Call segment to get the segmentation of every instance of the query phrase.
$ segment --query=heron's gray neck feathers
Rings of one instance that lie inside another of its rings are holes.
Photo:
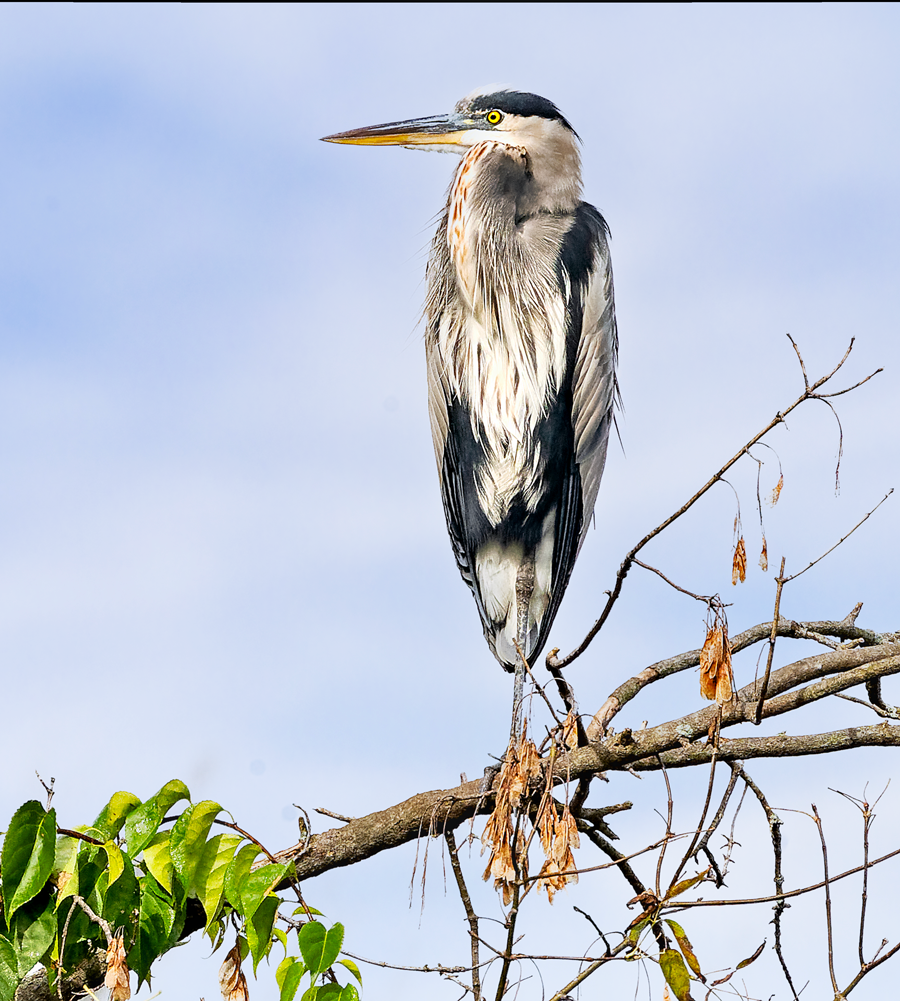
[[[566,304],[559,283],[557,263],[561,243],[574,218],[569,212],[534,209],[529,157],[525,149],[492,140],[471,147],[460,164],[451,187],[447,210],[446,248],[459,308],[442,314],[437,341],[451,388],[469,408],[473,435],[484,445],[488,460],[478,469],[478,493],[483,509],[495,526],[505,517],[513,500],[522,496],[530,509],[537,503],[544,461],[534,433],[562,380],[566,361]]]

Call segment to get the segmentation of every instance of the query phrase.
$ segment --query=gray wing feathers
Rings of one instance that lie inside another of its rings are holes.
[[[585,296],[581,337],[578,342],[573,375],[573,412],[575,455],[582,481],[582,500],[585,516],[578,544],[579,550],[589,526],[605,463],[616,390],[615,369],[617,343],[612,276],[608,248],[604,237],[600,235],[595,264]]]

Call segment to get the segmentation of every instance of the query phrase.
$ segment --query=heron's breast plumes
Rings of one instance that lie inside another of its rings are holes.
[[[480,506],[494,526],[500,523],[517,500],[533,511],[539,500],[544,461],[535,433],[562,381],[566,359],[565,336],[566,311],[555,268],[558,246],[554,241],[528,240],[516,220],[516,184],[524,182],[528,161],[524,150],[488,140],[471,148],[462,160],[451,187],[447,217],[446,242],[457,291],[457,308],[442,313],[438,329],[437,346],[445,376],[455,394],[468,408],[474,438],[482,444],[486,458],[476,475]],[[497,195],[498,159],[505,188]],[[493,184],[490,192],[485,191],[486,177]]]

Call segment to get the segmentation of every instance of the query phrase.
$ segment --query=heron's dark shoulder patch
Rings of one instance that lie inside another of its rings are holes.
[[[558,121],[574,133],[572,126],[553,102],[540,96],[531,93],[509,90],[504,90],[493,93],[477,95],[468,102],[468,108],[473,111],[484,111],[496,109],[505,113],[518,115],[524,117],[539,117]]]
[[[596,208],[586,203],[581,203],[575,211],[573,224],[564,237],[560,248],[559,265],[574,287],[583,287],[587,285],[598,265],[598,252],[605,252],[609,233],[609,228],[604,218]]]

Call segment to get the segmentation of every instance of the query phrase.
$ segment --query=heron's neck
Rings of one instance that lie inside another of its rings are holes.
[[[540,285],[545,292],[556,283],[556,257],[561,240],[571,226],[580,193],[580,177],[576,153],[563,177],[545,179],[546,165],[535,163],[526,148],[489,140],[470,147],[460,163],[450,189],[447,214],[447,244],[459,287],[476,318],[482,311],[488,284],[492,292],[516,297],[520,309],[528,310],[528,303],[522,300],[523,278],[527,278],[527,290],[536,295],[535,304],[541,307]],[[515,287],[506,287],[514,277]]]

